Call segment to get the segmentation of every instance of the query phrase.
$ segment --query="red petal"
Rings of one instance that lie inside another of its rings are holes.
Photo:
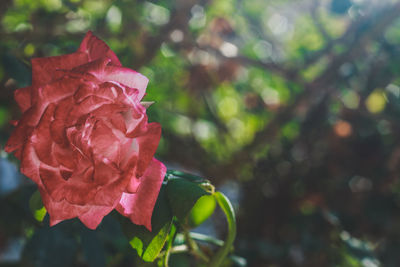
[[[81,154],[82,157],[90,157],[92,153],[91,148],[92,150],[91,144],[90,146],[88,135],[82,136],[83,133],[75,127],[72,127],[67,129],[66,134],[70,144],[76,154]]]
[[[70,219],[81,215],[89,211],[91,206],[84,206],[71,204],[64,200],[60,201],[56,201],[52,199],[43,186],[39,186],[39,190],[42,198],[43,203],[46,209],[50,216],[50,227],[64,220]]]
[[[81,180],[81,176],[77,177],[75,172],[67,181],[63,179],[58,168],[52,168],[48,166],[41,164],[39,169],[40,177],[46,191],[51,197],[54,200],[58,202],[64,200],[71,204],[80,205],[89,205],[93,203],[93,199],[97,191],[97,187],[92,184],[94,183],[86,183]]]
[[[33,180],[36,184],[41,184],[39,172],[40,162],[39,158],[37,156],[33,146],[31,142],[29,141],[24,144],[23,149],[21,155],[22,155],[20,168],[22,173],[26,176]]]
[[[72,70],[76,74],[84,75],[85,73],[89,73],[96,77],[99,81],[105,83],[109,82],[113,82],[121,84],[130,88],[131,89],[123,89],[126,91],[124,93],[126,98],[132,98],[133,101],[140,101],[143,97],[145,93],[148,82],[148,79],[143,75],[133,70],[119,66],[109,66],[110,59],[106,57],[102,56],[86,64],[77,67]],[[136,89],[138,94],[136,95],[133,94],[133,89]]]
[[[86,227],[93,230],[97,228],[97,227],[101,222],[104,217],[105,216],[112,211],[114,207],[112,206],[92,206],[89,211],[79,216],[79,218]]]
[[[70,169],[74,169],[75,167],[75,161],[77,157],[74,155],[74,151],[69,147],[64,148],[58,145],[56,145],[53,150],[53,154],[59,165],[65,166],[66,168]]]
[[[67,141],[65,130],[65,122],[61,120],[54,120],[50,125],[50,131],[51,137],[57,144],[64,145],[68,142]]]
[[[124,188],[126,188],[128,180],[126,179],[120,179],[120,176],[117,176],[117,179],[113,182],[108,185],[102,186],[97,193],[94,200],[93,204],[100,205],[108,205],[106,206],[113,205],[117,200],[117,202],[120,200],[124,190]],[[116,178],[110,178],[110,180]]]
[[[36,58],[32,59],[32,84],[35,86],[39,86],[47,84],[59,78],[65,74],[57,70],[69,70],[77,66],[84,64],[88,62],[87,58],[87,54],[78,52],[75,53],[59,56],[40,58]]]
[[[133,111],[129,111],[123,113],[126,125],[127,133],[126,135],[131,138],[133,138],[139,135],[145,128],[147,124],[147,115],[144,113]]]
[[[136,138],[139,148],[139,156],[137,164],[136,171],[137,175],[140,176],[143,174],[154,155],[158,146],[161,136],[161,128],[160,124],[156,123],[149,123],[148,126],[148,130],[145,134],[141,136]]]
[[[40,100],[45,103],[46,102],[50,103],[54,102],[58,102],[64,98],[69,97],[67,96],[72,96],[78,88],[82,83],[81,81],[77,79],[68,78],[64,78],[58,80],[43,87],[41,91]]]
[[[77,77],[81,77],[85,78],[89,81],[93,81],[92,82],[96,81],[95,77],[101,76],[104,72],[106,67],[106,65],[110,64],[111,60],[107,57],[103,56],[94,60],[82,65],[76,67],[71,70],[70,74]]]
[[[48,194],[50,195],[53,200],[59,201],[63,200],[65,197],[63,191],[65,191],[65,189],[67,182],[62,178],[58,169],[49,167],[42,164],[41,163],[39,169],[40,179],[41,181]]]
[[[89,61],[93,61],[97,59],[105,56],[110,59],[114,65],[121,66],[121,64],[114,52],[101,40],[94,35],[93,35],[91,31],[88,31],[83,40],[78,51],[85,53],[88,55]]]
[[[111,104],[110,100],[93,95],[84,99],[79,105],[75,105],[71,112],[70,113],[66,122],[67,125],[70,125],[74,123],[81,117],[86,115],[102,106],[102,105],[107,104]]]
[[[127,138],[125,142],[121,143],[120,158],[120,168],[126,171],[130,172],[136,166],[138,158],[139,153],[139,149],[137,141],[135,139],[131,139]]]
[[[95,91],[97,91],[97,85],[96,87],[93,83],[90,83],[79,86],[79,88],[76,92],[73,97],[76,103],[80,103],[85,99],[90,96],[95,94]]]
[[[32,136],[30,138],[35,149],[37,155],[40,160],[46,164],[52,166],[57,167],[57,162],[54,158],[54,156],[52,152],[54,144],[51,138],[50,131],[50,122],[54,113],[55,106],[56,105],[52,104],[48,106],[39,123],[33,132]]]
[[[96,122],[90,137],[90,143],[92,144],[94,157],[101,161],[105,159],[115,162],[118,158],[119,154],[119,144],[120,144],[119,140],[113,133],[113,132],[105,123],[100,120]]]
[[[154,158],[153,158],[145,173],[141,178],[141,183],[138,189],[137,193],[133,194],[125,193],[124,192],[119,203],[116,208],[118,212],[125,216],[130,218],[133,223],[139,225],[144,225],[147,229],[151,231],[151,218],[156,201],[166,172],[166,167],[160,162]]]
[[[62,100],[57,104],[54,117],[57,119],[64,121],[65,121],[68,116],[69,118],[69,114],[73,107],[74,102],[72,97],[69,97]]]
[[[18,89],[14,91],[14,97],[20,108],[22,112],[24,112],[31,107],[31,87],[29,86],[30,87],[26,87]]]
[[[16,150],[20,150],[25,142],[26,142],[28,136],[32,133],[33,129],[34,128],[30,126],[25,123],[24,122],[24,117],[28,117],[24,114],[21,120],[19,121],[17,126],[13,131],[4,148],[7,153],[10,153]]]

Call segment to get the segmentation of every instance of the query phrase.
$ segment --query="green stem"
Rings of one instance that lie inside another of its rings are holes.
[[[184,233],[185,239],[187,243],[191,253],[196,257],[200,259],[205,262],[209,262],[209,258],[201,250],[195,241],[191,238],[188,230],[186,229],[184,229]]]
[[[223,246],[216,253],[211,260],[209,267],[219,267],[227,256],[231,249],[236,236],[236,220],[234,210],[229,200],[225,195],[220,192],[215,192],[214,196],[225,215],[227,219],[228,225],[228,234]]]
[[[176,232],[176,228],[174,224],[173,223],[169,234],[169,239],[168,239],[166,248],[164,257],[163,258],[163,266],[165,267],[169,267],[169,263],[168,265],[170,253],[173,243],[174,238],[175,239]]]

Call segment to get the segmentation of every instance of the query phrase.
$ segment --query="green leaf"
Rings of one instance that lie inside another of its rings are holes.
[[[201,197],[210,194],[203,189],[200,185],[191,181],[181,178],[176,178],[168,181],[166,188],[168,199],[174,216],[176,216],[180,222],[185,222],[185,220],[196,203]]]
[[[29,206],[32,213],[34,217],[37,221],[42,222],[47,212],[42,202],[42,200],[40,194],[38,190],[36,190],[32,195],[29,201]]]
[[[200,197],[190,212],[188,219],[188,222],[191,227],[195,227],[201,224],[210,217],[213,213],[216,207],[216,201],[213,195],[205,195],[201,197]]]
[[[121,219],[122,225],[125,233],[130,241],[130,245],[136,250],[141,259],[147,262],[152,262],[157,258],[167,239],[170,232],[173,217],[169,207],[164,186],[163,186],[160,191],[153,213],[152,220],[152,232],[148,231],[144,226],[139,226],[134,224],[129,220],[125,218]]]

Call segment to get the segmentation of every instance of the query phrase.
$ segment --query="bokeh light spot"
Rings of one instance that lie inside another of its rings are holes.
[[[383,111],[386,105],[386,98],[385,93],[381,90],[376,90],[370,94],[366,100],[365,104],[369,112],[374,113],[374,114],[379,113]]]
[[[341,120],[340,120],[336,122],[334,126],[334,130],[336,135],[343,138],[349,137],[352,133],[352,128],[351,124],[345,121]]]

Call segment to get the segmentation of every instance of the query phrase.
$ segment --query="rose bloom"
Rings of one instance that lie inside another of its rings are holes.
[[[114,208],[137,225],[143,225],[151,231],[151,216],[166,170],[165,166],[153,157],[161,136],[161,126],[157,123],[148,123],[145,106],[141,104],[148,81],[146,77],[130,69],[124,68],[112,50],[102,41],[88,31],[78,50],[74,53],[60,56],[32,59],[32,85],[15,91],[15,99],[23,113],[5,147],[6,152],[14,152],[15,156],[21,160],[21,172],[37,184],[45,207],[50,215],[50,225],[54,225],[64,220],[77,217],[89,228],[94,229],[98,226],[104,216],[111,212]]]

